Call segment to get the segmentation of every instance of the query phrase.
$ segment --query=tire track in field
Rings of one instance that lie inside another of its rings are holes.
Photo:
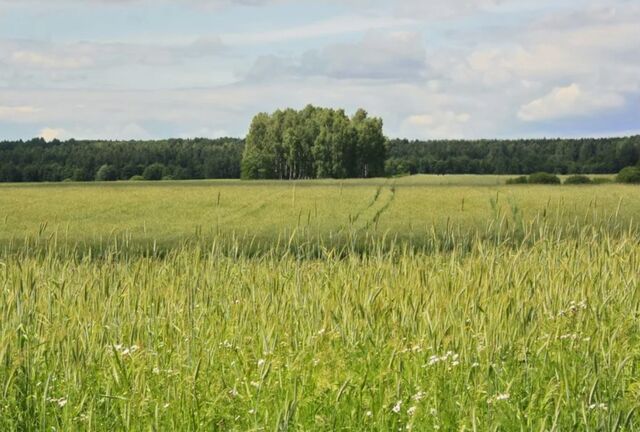
[[[257,214],[290,192],[286,191],[283,191],[275,194],[270,194],[267,198],[255,203],[245,205],[237,209],[232,210],[224,214],[220,215],[219,221],[227,224],[231,222]]]
[[[382,215],[389,207],[395,199],[395,183],[389,185],[387,180],[383,185],[379,186],[376,191],[374,196],[369,205],[358,212],[355,217],[350,218],[348,226],[343,225],[338,229],[341,232],[347,229],[354,229],[359,232],[362,231],[367,230],[373,226],[376,225]]]
[[[379,186],[378,186],[375,193],[373,198],[366,207],[358,211],[354,217],[352,219],[350,216],[350,223],[351,225],[355,225],[359,219],[362,214],[366,212],[376,204],[385,185],[384,184]]]
[[[384,187],[381,193],[373,206],[369,207],[366,212],[369,217],[364,220],[364,225],[358,229],[364,231],[369,229],[373,226],[377,227],[377,224],[380,218],[387,210],[391,205],[395,199],[396,190],[395,183]]]

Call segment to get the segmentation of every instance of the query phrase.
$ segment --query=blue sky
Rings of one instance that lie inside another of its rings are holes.
[[[414,138],[490,138],[622,135],[640,133],[640,4],[635,0],[370,0],[173,0],[0,0],[0,139],[44,138],[135,139],[206,136],[244,136],[254,113],[288,107],[300,108],[309,103],[355,111],[359,106],[384,119],[387,136]]]

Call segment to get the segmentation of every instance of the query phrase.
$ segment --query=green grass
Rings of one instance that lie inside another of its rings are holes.
[[[0,186],[0,246],[21,245],[26,239],[55,237],[59,243],[94,245],[107,244],[117,240],[131,244],[156,244],[170,249],[186,239],[196,238],[210,240],[223,237],[242,237],[244,244],[262,244],[262,249],[270,249],[277,241],[288,242],[294,235],[296,242],[322,242],[327,245],[345,244],[345,238],[362,237],[363,233],[380,238],[403,238],[418,246],[430,232],[456,228],[461,235],[486,230],[488,224],[503,216],[518,224],[543,219],[574,226],[577,218],[583,225],[615,214],[618,222],[624,225],[640,212],[637,187],[620,185],[566,186],[504,186],[505,176],[418,176],[394,179],[336,181],[256,182],[223,181],[150,183],[18,185]]]
[[[0,187],[0,209],[5,215],[0,262],[0,430],[481,430],[639,430],[640,393],[640,231],[636,228],[639,189],[629,186],[508,186],[488,184],[486,178],[451,179],[456,185],[436,185],[433,176],[390,180],[296,183],[268,183],[204,182],[191,183]],[[134,245],[155,240],[166,248],[143,253]],[[259,253],[250,253],[258,233],[264,241]],[[225,222],[207,233],[213,217]]]

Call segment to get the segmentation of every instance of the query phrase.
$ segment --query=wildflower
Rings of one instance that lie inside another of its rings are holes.
[[[558,314],[558,316],[573,315],[577,313],[581,310],[585,310],[587,309],[587,305],[585,301],[584,300],[579,302],[571,301],[568,306],[565,310],[561,310]]]
[[[169,403],[165,403],[163,406],[163,409],[167,409],[170,405]]]
[[[158,367],[154,367],[152,371],[154,373],[152,374],[159,375],[161,371],[160,370]]]
[[[260,387],[260,383],[255,381],[251,381],[250,384],[252,386],[256,388],[259,388]]]
[[[372,410],[371,412],[370,410],[366,412],[365,415],[367,417],[372,417],[373,415]]]
[[[255,409],[251,409],[247,412],[252,415],[256,414],[256,410]]]
[[[428,361],[426,366],[432,366],[437,364],[441,362],[450,362],[450,366],[455,366],[459,365],[459,355],[450,351],[441,356],[435,355],[431,356]]]
[[[402,401],[398,401],[394,407],[392,409],[393,412],[397,414],[400,413],[401,409]]]
[[[264,359],[259,359],[257,363],[258,368],[259,368],[263,367],[266,362]]]
[[[510,396],[510,394],[508,393],[500,393],[502,394],[498,394],[491,398],[487,400],[487,403],[490,404],[495,403],[493,402],[504,401],[509,400]]]
[[[589,410],[601,410],[606,411],[608,410],[608,406],[606,404],[602,403],[594,403],[589,406]]]
[[[417,402],[423,399],[426,395],[426,393],[422,391],[418,391],[418,393],[417,393],[413,396],[413,400]]]
[[[415,413],[417,409],[417,407],[416,406],[412,406],[407,410],[407,414],[410,416],[413,416]]]
[[[239,394],[235,387],[233,389],[229,390],[229,395],[233,398],[234,398],[240,395]]]

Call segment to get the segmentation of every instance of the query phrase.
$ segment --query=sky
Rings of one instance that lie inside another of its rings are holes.
[[[640,0],[171,0],[0,0],[0,140],[41,136],[47,139],[143,139],[244,136],[255,113],[290,107],[301,108],[308,104],[345,109],[349,114],[362,107],[372,115],[383,118],[387,137],[418,139],[566,137],[631,135],[640,133]]]

